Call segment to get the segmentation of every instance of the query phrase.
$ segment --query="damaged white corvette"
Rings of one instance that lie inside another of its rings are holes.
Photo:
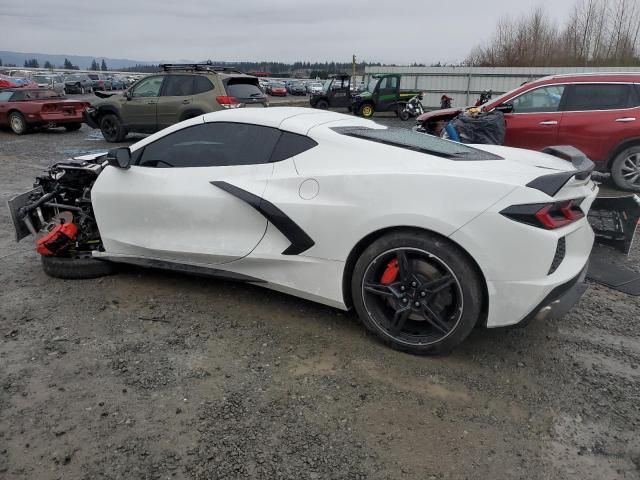
[[[126,147],[57,164],[36,181],[35,189],[8,202],[18,239],[34,234],[45,272],[60,278],[86,278],[112,273],[119,262],[183,272],[217,276],[260,285],[343,309],[355,308],[366,327],[391,346],[414,353],[445,352],[462,341],[476,325],[495,327],[524,323],[536,317],[566,313],[584,291],[583,279],[594,236],[585,216],[598,192],[590,178],[593,164],[575,149],[560,147],[547,149],[552,155],[497,146],[468,146],[346,115],[300,108],[242,109],[212,113],[182,122]]]

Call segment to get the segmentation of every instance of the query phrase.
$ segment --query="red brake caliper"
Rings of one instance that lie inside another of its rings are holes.
[[[397,278],[399,272],[399,268],[397,259],[392,259],[388,264],[381,278],[380,283],[383,285],[388,285],[394,282]]]

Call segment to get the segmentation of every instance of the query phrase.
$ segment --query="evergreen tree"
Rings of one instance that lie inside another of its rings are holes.
[[[74,67],[72,63],[66,58],[65,57],[64,64],[63,68],[66,69],[73,69]]]
[[[96,60],[94,59],[93,58],[90,68],[91,70],[96,71],[100,70],[99,66]]]
[[[44,68],[48,69],[52,69],[54,68],[52,64],[48,61],[45,61],[44,66]]]
[[[101,65],[101,69],[102,71],[106,71],[108,70],[107,65],[105,59],[102,59]]]

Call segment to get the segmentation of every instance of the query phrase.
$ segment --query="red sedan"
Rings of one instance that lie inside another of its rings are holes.
[[[267,93],[268,93],[272,96],[287,96],[287,91],[285,85],[281,83],[271,83],[267,88]]]
[[[70,100],[52,90],[21,88],[0,90],[0,126],[9,126],[13,132],[19,135],[28,132],[31,128],[44,127],[64,127],[69,131],[79,130],[83,121],[83,112],[90,104],[85,102]]]
[[[490,101],[481,108],[485,111],[499,110],[504,113],[506,124],[506,136],[504,145],[536,150],[553,145],[571,145],[581,150],[596,163],[598,169],[611,172],[613,180],[620,188],[640,192],[640,73],[598,73],[549,76],[526,84]],[[425,113],[417,119],[422,129],[428,131],[440,121],[447,121],[459,113],[462,109],[449,109]]]

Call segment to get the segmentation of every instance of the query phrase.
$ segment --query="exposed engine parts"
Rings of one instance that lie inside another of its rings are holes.
[[[36,250],[43,256],[80,256],[89,254],[94,250],[102,250],[102,244],[91,204],[91,189],[96,179],[103,168],[102,157],[90,162],[64,162],[53,165],[46,175],[37,177],[34,190],[12,200],[10,206],[11,214],[25,227],[18,231],[19,239],[31,233],[36,236]]]

